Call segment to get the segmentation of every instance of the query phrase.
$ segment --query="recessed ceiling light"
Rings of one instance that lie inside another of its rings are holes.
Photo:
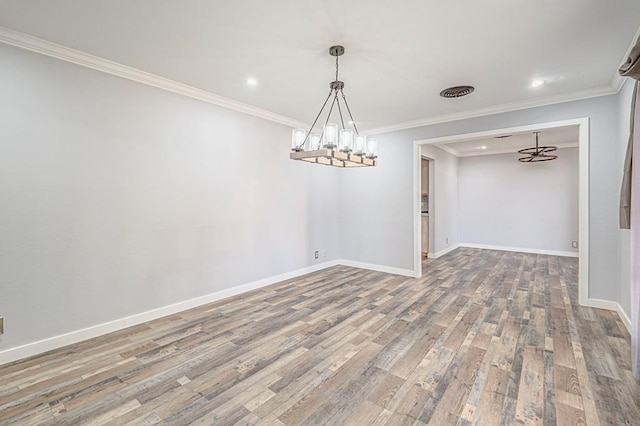
[[[246,84],[249,86],[256,86],[258,82],[257,81],[255,78],[249,78],[246,80]]]
[[[486,145],[482,145],[480,148],[480,149],[485,150],[487,149]]]
[[[543,80],[538,79],[533,81],[532,80],[531,86],[535,88],[536,87],[542,86],[546,82]]]

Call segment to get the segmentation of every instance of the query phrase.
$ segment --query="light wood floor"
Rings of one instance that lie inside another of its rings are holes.
[[[214,425],[239,424],[333,425],[404,424],[462,425],[471,424],[640,424],[640,383],[634,382],[630,370],[629,335],[615,313],[577,306],[577,259],[461,248],[437,260],[424,260],[425,276],[419,280],[345,267],[335,267],[240,296],[94,339],[0,368],[0,424],[181,424]]]

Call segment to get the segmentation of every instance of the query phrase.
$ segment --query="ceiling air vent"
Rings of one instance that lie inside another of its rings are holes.
[[[446,98],[456,98],[460,97],[465,96],[473,92],[475,89],[473,86],[464,85],[460,86],[456,86],[444,89],[440,92],[440,96]]]

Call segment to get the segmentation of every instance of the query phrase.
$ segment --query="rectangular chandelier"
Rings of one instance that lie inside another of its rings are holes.
[[[341,167],[360,167],[373,166],[377,165],[377,160],[374,158],[368,158],[364,155],[360,155],[323,148],[318,150],[293,152],[289,155],[291,159],[332,166]]]
[[[366,136],[359,133],[343,91],[344,83],[338,79],[338,57],[344,53],[344,46],[332,46],[329,50],[330,55],[336,57],[336,79],[330,83],[330,91],[319,112],[309,130],[295,128],[292,132],[292,151],[290,155],[290,159],[344,168],[349,167],[364,167],[377,165],[377,154],[378,146],[376,140],[367,140]],[[314,128],[332,95],[333,99],[326,120],[321,133],[314,132]],[[340,94],[350,119],[349,123],[353,128],[346,128],[338,95]],[[341,128],[336,124],[328,122],[335,105],[337,108],[340,120]]]

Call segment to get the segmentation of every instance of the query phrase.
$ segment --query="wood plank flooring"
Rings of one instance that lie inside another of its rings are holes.
[[[461,248],[441,258],[424,260],[425,275],[419,280],[347,267],[335,267],[8,365],[0,367],[0,424],[54,424],[287,425],[358,425],[381,424],[397,425],[626,424],[640,424],[640,383],[634,381],[630,370],[629,335],[615,312],[580,307],[577,303],[577,259],[539,255]]]

